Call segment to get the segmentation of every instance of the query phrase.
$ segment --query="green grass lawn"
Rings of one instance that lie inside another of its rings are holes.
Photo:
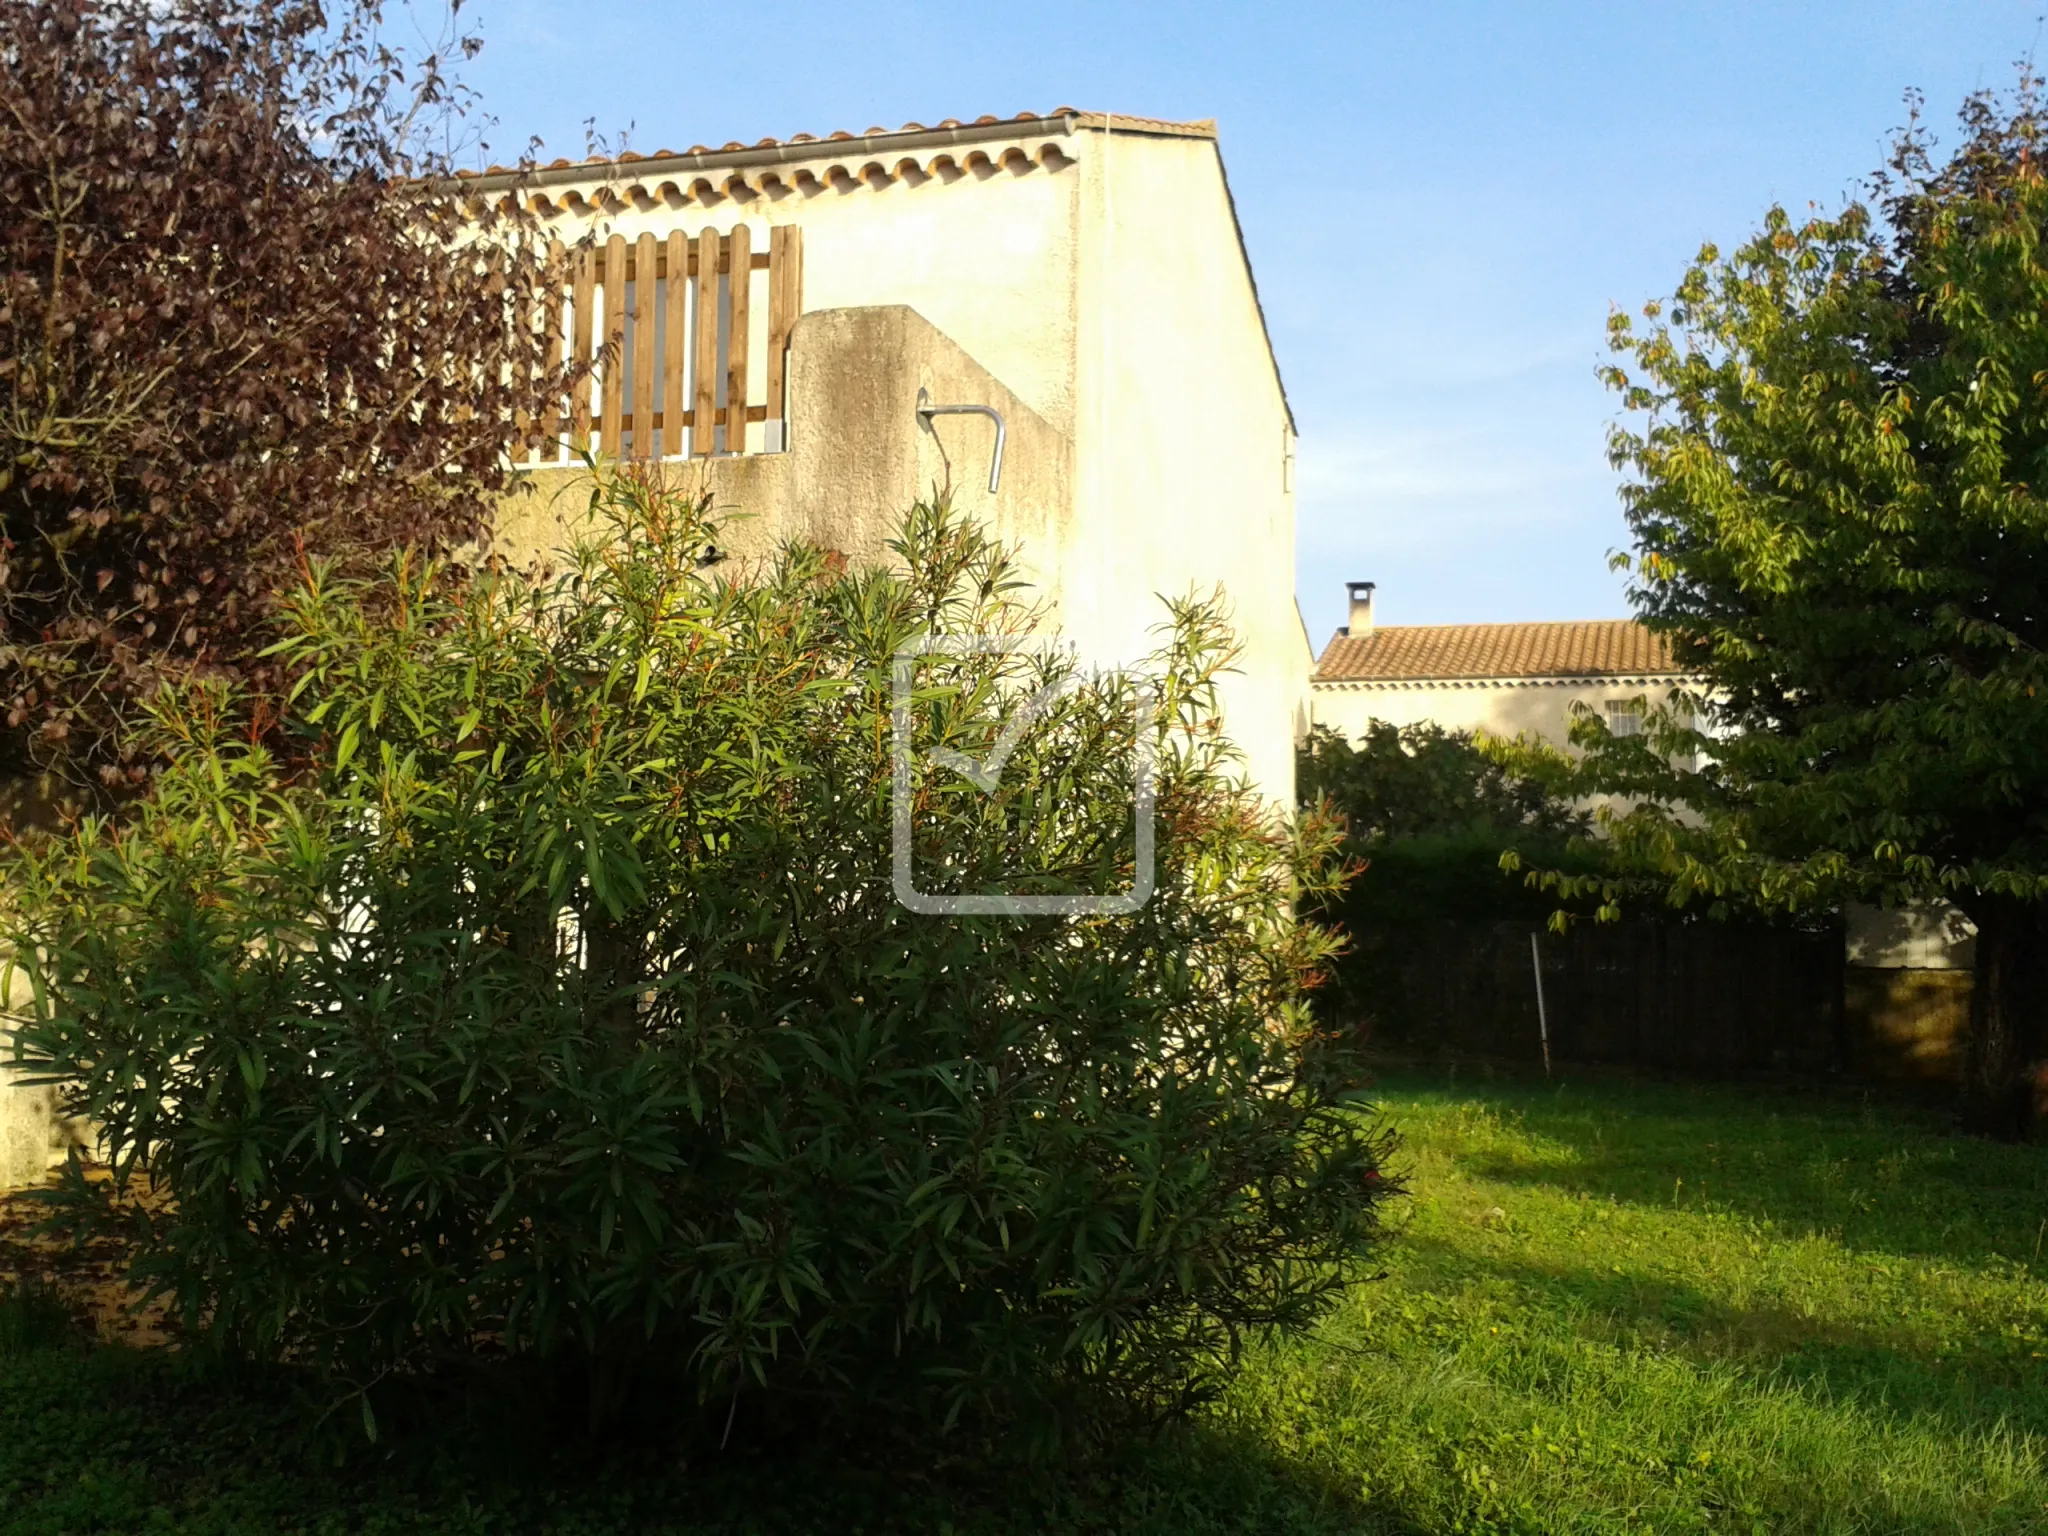
[[[389,1462],[323,1472],[294,1450],[289,1404],[187,1380],[174,1361],[116,1351],[33,1349],[0,1317],[0,1536],[98,1531],[239,1532],[941,1532],[2048,1532],[2048,1149],[1994,1146],[1947,1135],[1937,1119],[1886,1102],[1720,1087],[1571,1082],[1555,1086],[1402,1075],[1383,1084],[1383,1103],[1406,1134],[1411,1190],[1383,1278],[1361,1287],[1316,1337],[1256,1349],[1211,1419],[1088,1472],[1021,1483],[958,1471],[935,1481],[783,1451],[581,1477],[449,1438]]]
[[[1428,1531],[2048,1531],[2048,1150],[1991,1145],[1945,1134],[1940,1122],[1887,1103],[1702,1086],[1473,1085],[1436,1078],[1391,1081],[1384,1101],[1407,1133],[1414,1193],[1387,1279],[1361,1289],[1317,1337],[1276,1348],[1242,1377],[1229,1403],[1233,1422],[1410,1527]]]

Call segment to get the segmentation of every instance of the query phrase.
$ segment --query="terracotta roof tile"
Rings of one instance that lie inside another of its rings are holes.
[[[1213,137],[1216,129],[1213,119],[1183,122],[1118,114],[1087,113],[1062,105],[1047,113],[1019,112],[1009,119],[986,113],[974,120],[974,127],[1010,122],[1027,123],[1070,117],[1079,119],[1094,127],[1109,123],[1119,128],[1148,132]],[[898,134],[925,133],[935,130],[912,120],[896,130],[871,126],[863,136],[841,129],[823,137],[799,132],[784,140],[765,138],[750,146],[734,142],[717,151],[703,144],[694,145],[684,154],[695,155],[781,148],[784,144],[827,144],[862,138],[887,138]],[[577,164],[595,167],[624,162],[676,159],[675,151],[663,149],[645,153],[627,151],[616,155],[596,155],[576,162],[561,157],[549,163],[550,170]],[[483,172],[461,171],[456,174],[464,178],[508,176],[519,168],[493,165]],[[940,130],[968,126],[956,118],[947,118],[935,126]]]
[[[1324,650],[1314,679],[1319,682],[1351,682],[1679,674],[1668,641],[1632,619],[1541,623],[1376,627],[1370,635],[1353,637],[1339,631]]]

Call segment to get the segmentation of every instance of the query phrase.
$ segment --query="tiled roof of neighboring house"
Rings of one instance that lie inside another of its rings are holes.
[[[1680,675],[1667,641],[1632,619],[1539,623],[1377,627],[1368,635],[1355,637],[1339,632],[1326,647],[1314,678],[1318,682],[1406,682],[1436,680]]]
[[[545,166],[522,168],[493,165],[483,172],[461,171],[457,175],[489,184],[525,175],[530,179],[634,168],[631,174],[645,176],[667,169],[706,169],[843,154],[878,154],[946,143],[972,143],[983,139],[1041,133],[1065,133],[1081,127],[1179,137],[1216,138],[1214,120],[1179,122],[1119,114],[1089,113],[1059,106],[1049,113],[1021,112],[1008,119],[986,114],[969,123],[951,117],[931,126],[910,121],[897,130],[871,126],[863,135],[841,130],[823,136],[796,134],[787,139],[764,138],[751,145],[734,140],[716,148],[698,144],[686,151],[659,150],[647,155],[630,151],[575,160],[561,157]]]

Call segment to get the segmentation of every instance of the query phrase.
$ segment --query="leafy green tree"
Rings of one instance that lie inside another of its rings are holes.
[[[1539,758],[1526,772],[1470,733],[1424,722],[1401,726],[1374,719],[1354,742],[1328,726],[1315,727],[1297,757],[1297,790],[1304,809],[1327,805],[1346,822],[1345,850],[1358,873],[1330,897],[1326,915],[1340,921],[1351,935],[1353,960],[1341,967],[1347,974],[1377,941],[1377,929],[1422,921],[1541,917],[1556,904],[1502,876],[1502,851],[1548,866],[1591,869],[1596,860],[1582,843],[1592,824],[1591,814],[1551,785],[1559,766]]]
[[[1347,947],[1334,968],[1331,1003],[1349,1019],[1397,1028],[1416,924],[1464,924],[1513,919],[1541,921],[1558,903],[1503,875],[1502,852],[1546,868],[1581,871],[1598,868],[1597,854],[1585,841],[1593,819],[1580,805],[1551,787],[1558,766],[1542,760],[1523,773],[1470,733],[1426,722],[1402,726],[1374,719],[1354,742],[1326,725],[1314,728],[1298,755],[1297,786],[1303,808],[1326,806],[1347,824],[1344,849],[1356,872],[1341,888],[1328,892],[1314,912],[1346,933]]]
[[[1678,659],[1705,678],[1708,713],[1695,724],[1682,706],[1655,710],[1642,736],[1618,740],[1590,717],[1574,727],[1585,752],[1578,787],[1633,797],[1636,808],[1612,821],[1614,847],[1632,877],[1552,877],[1552,889],[1616,900],[1631,889],[1682,902],[1744,900],[1795,910],[1822,909],[1848,896],[1881,901],[1950,900],[1978,927],[1974,1018],[1964,1099],[1971,1124],[2016,1135],[2034,1115],[2034,1076],[2048,1051],[2048,999],[2036,967],[2048,948],[2048,294],[2048,185],[2041,174],[2042,109],[2034,80],[2008,100],[1970,99],[1955,152],[1939,158],[1915,114],[1866,202],[1800,219],[1773,207],[1758,234],[1729,255],[1705,247],[1668,303],[1612,319],[1610,383],[1636,418],[1610,437],[1634,544],[1632,593],[1646,624],[1671,637]]]
[[[1212,607],[1177,608],[1148,718],[1128,680],[1073,677],[985,793],[922,748],[988,756],[1020,691],[1067,675],[1022,653],[928,657],[912,681],[914,865],[925,888],[1046,895],[1131,888],[1140,729],[1156,750],[1157,892],[1135,912],[1037,917],[915,915],[896,900],[891,881],[893,658],[920,636],[1029,633],[1005,555],[939,507],[916,511],[897,546],[902,570],[840,570],[820,551],[791,547],[766,570],[721,574],[701,505],[604,470],[596,534],[551,583],[502,574],[459,584],[414,561],[369,586],[315,574],[292,598],[280,648],[318,778],[286,786],[217,688],[169,697],[156,714],[168,770],[133,815],[21,855],[13,943],[36,985],[18,1036],[29,1059],[99,1128],[113,1168],[168,1198],[125,1211],[139,1265],[204,1337],[242,1356],[303,1362],[370,1405],[374,1383],[502,1354],[549,1379],[587,1380],[593,1415],[614,1411],[635,1375],[752,1424],[795,1407],[1048,1423],[1094,1404],[1163,1411],[1202,1389],[1247,1330],[1308,1323],[1334,1299],[1376,1242],[1387,1138],[1357,1107],[1345,1051],[1307,1008],[1334,940],[1291,913],[1335,878],[1333,827],[1279,816],[1243,781],[1217,731],[1213,680],[1231,651]]]
[[[1374,718],[1355,742],[1328,726],[1313,727],[1298,760],[1298,790],[1304,805],[1326,799],[1345,816],[1352,839],[1369,844],[1447,833],[1479,832],[1489,836],[1558,838],[1585,833],[1591,818],[1571,802],[1560,798],[1543,778],[1523,774],[1486,751],[1469,731],[1450,730],[1430,721],[1401,726]]]

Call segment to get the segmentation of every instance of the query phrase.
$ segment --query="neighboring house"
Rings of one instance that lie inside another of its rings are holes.
[[[618,338],[620,363],[562,408],[556,448],[532,464],[533,491],[500,519],[499,543],[516,553],[559,548],[575,497],[554,494],[577,477],[569,451],[583,441],[605,454],[672,459],[734,514],[727,543],[743,559],[797,536],[875,562],[912,498],[949,483],[956,505],[1020,548],[1023,566],[1086,661],[1136,661],[1156,644],[1164,596],[1224,589],[1244,653],[1221,689],[1226,726],[1265,792],[1291,803],[1294,744],[1307,725],[1308,667],[1294,602],[1293,422],[1269,343],[1212,125],[1059,111],[583,162],[468,177],[463,190],[475,200],[521,198],[567,246],[595,234],[597,249],[571,265],[551,334],[571,358]],[[919,415],[919,405],[988,407],[1003,420],[1002,479],[991,489],[993,422],[970,414]]]
[[[1640,727],[1642,703],[1662,704],[1673,688],[1698,683],[1674,663],[1667,643],[1635,620],[1376,627],[1373,618],[1374,583],[1347,583],[1350,622],[1325,647],[1312,681],[1312,720],[1356,739],[1372,718],[1405,725],[1431,720],[1447,728],[1511,736],[1527,733],[1563,747],[1574,706],[1584,704],[1605,715],[1611,729],[1625,733]]]
[[[1619,732],[1639,728],[1642,703],[1660,704],[1674,687],[1699,687],[1704,680],[1675,666],[1667,643],[1634,620],[1425,626],[1375,626],[1373,582],[1347,583],[1350,622],[1325,647],[1312,682],[1312,720],[1356,739],[1374,718],[1401,725],[1425,722],[1507,736],[1528,733],[1563,747],[1575,705],[1587,704]],[[1852,902],[1844,906],[1843,1000],[1853,1067],[1860,1076],[1949,1079],[1959,1074],[1967,1029],[1974,930],[1960,910],[1939,902],[1886,910]]]

